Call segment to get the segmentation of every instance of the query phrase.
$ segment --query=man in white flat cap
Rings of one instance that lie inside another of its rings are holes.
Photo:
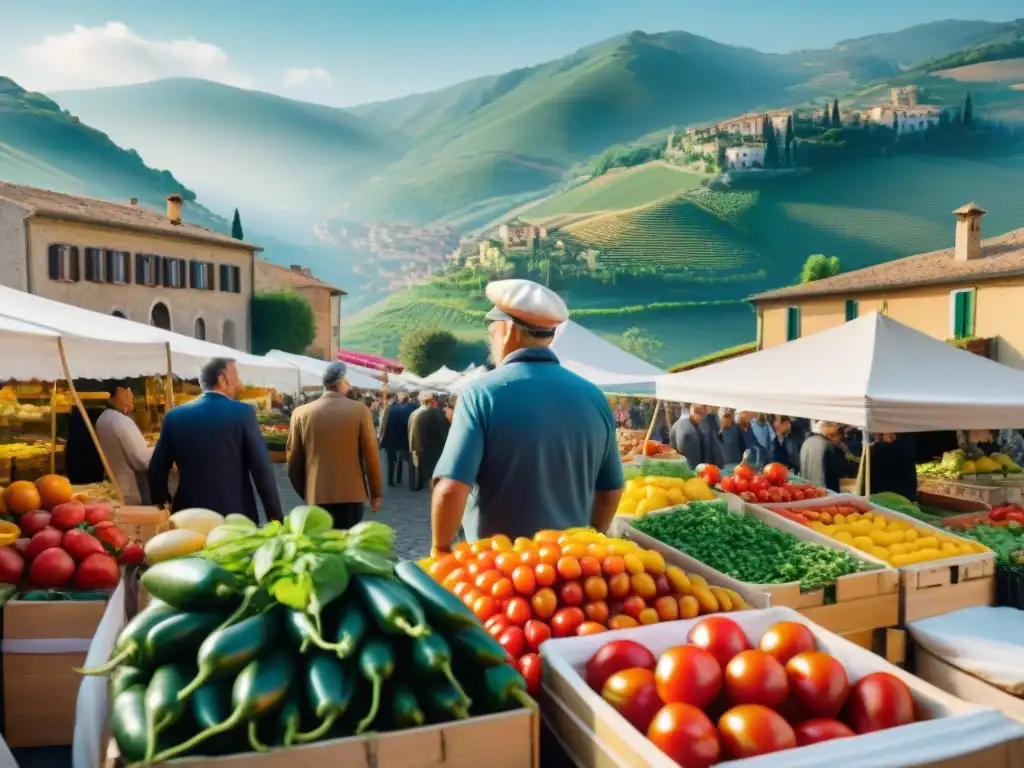
[[[487,315],[490,350],[495,369],[469,383],[460,394],[444,451],[435,469],[432,502],[432,551],[448,552],[461,522],[470,541],[501,533],[511,537],[532,536],[539,530],[591,526],[603,532],[611,523],[622,492],[623,476],[613,415],[603,393],[591,383],[562,367],[550,348],[558,327],[568,319],[568,308],[552,290],[528,280],[512,279],[488,283],[485,295],[495,306]]]

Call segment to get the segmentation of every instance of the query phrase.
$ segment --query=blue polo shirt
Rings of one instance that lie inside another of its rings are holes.
[[[473,487],[462,524],[470,541],[498,534],[532,537],[539,530],[589,526],[595,491],[618,490],[624,483],[613,415],[603,393],[596,386],[562,367],[554,353],[547,349],[524,349],[510,354],[500,366],[472,382],[459,396],[447,441],[433,478],[449,478]]]

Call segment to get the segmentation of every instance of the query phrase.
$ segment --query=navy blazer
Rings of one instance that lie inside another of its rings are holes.
[[[179,477],[178,488],[172,503],[172,511],[197,507],[210,509],[222,514],[241,513],[258,523],[259,518],[253,488],[254,483],[269,520],[282,519],[282,508],[266,444],[260,433],[255,408],[248,404],[232,400],[217,392],[205,392],[202,396],[167,413],[148,470],[148,477],[153,504],[162,505],[168,498],[168,478],[172,465],[177,465]]]

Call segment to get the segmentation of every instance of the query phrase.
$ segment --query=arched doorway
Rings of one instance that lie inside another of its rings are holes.
[[[150,325],[167,330],[171,330],[171,317],[168,307],[162,302],[157,302],[151,309]]]
[[[127,319],[127,315],[119,309],[115,309],[110,312],[111,316],[123,319]]]
[[[226,320],[223,326],[222,343],[227,346],[234,348],[236,348],[235,331],[235,323],[231,320]]]
[[[201,340],[206,340],[206,324],[204,318],[198,317],[194,322],[194,338]]]

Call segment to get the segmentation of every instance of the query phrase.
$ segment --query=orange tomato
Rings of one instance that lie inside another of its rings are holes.
[[[491,537],[491,549],[496,552],[512,551],[513,544],[509,537],[503,534],[499,534]]]
[[[489,569],[489,566],[474,560],[465,565],[465,569],[469,575],[474,578]]]
[[[483,564],[489,569],[495,567],[495,564],[498,553],[492,550],[487,550],[477,555],[476,562]]]
[[[605,574],[611,576],[624,573],[626,568],[624,558],[620,555],[608,555],[603,560],[602,565],[602,569]]]
[[[679,605],[676,599],[670,596],[662,596],[655,601],[654,607],[661,621],[671,621],[679,618]]]
[[[601,576],[601,565],[599,560],[591,556],[587,555],[580,558],[581,573],[584,577],[597,576]]]
[[[523,565],[516,568],[512,575],[512,581],[517,593],[527,596],[532,595],[536,587],[536,580],[534,570],[528,566]]]
[[[499,553],[495,559],[495,566],[500,571],[507,576],[511,576],[516,567],[522,564],[520,554],[512,551]]]
[[[557,574],[555,567],[546,563],[542,563],[533,567],[537,585],[543,587],[551,586],[556,582]]]
[[[577,606],[582,604],[584,597],[583,589],[579,583],[575,581],[565,582],[561,587],[560,592],[560,598],[563,605],[570,606]]]
[[[505,608],[505,617],[512,623],[518,625],[522,625],[532,618],[531,608],[529,603],[525,598],[519,597],[514,597],[509,600]]]
[[[428,570],[429,574],[438,582],[442,582],[444,578],[454,570],[459,567],[460,563],[454,556],[449,554],[441,557],[431,563]]]
[[[691,595],[685,595],[678,598],[679,616],[680,619],[691,619],[697,617],[700,613],[700,605],[697,599]]]
[[[607,628],[598,622],[590,621],[586,621],[579,625],[576,630],[576,634],[579,636],[590,635],[600,633],[607,631]]]
[[[541,546],[538,550],[538,555],[540,562],[549,564],[556,565],[561,557],[561,548],[555,543],[549,543]]]
[[[623,556],[626,571],[632,575],[635,574],[639,574],[644,572],[644,564],[640,557],[634,553],[630,553]]]
[[[484,595],[475,600],[472,606],[472,610],[475,616],[481,621],[485,621],[495,615],[498,611],[497,601],[491,595]]]
[[[577,542],[573,541],[561,545],[563,556],[573,557],[579,559],[587,555],[587,545],[582,542]]]
[[[460,598],[468,591],[474,588],[473,584],[470,582],[458,582],[450,590],[453,594]]]
[[[599,576],[590,576],[585,579],[583,585],[584,591],[588,599],[592,601],[599,600],[604,600],[608,595],[608,585],[605,579]]]
[[[588,545],[588,555],[598,560],[599,562],[604,560],[608,555],[608,548],[605,544],[593,543]]]
[[[448,574],[441,584],[450,591],[452,591],[456,584],[470,581],[470,576],[465,567],[459,567]]]
[[[510,578],[506,577],[502,577],[491,586],[491,596],[499,600],[507,600],[515,595],[515,591],[514,586]]]
[[[563,555],[557,562],[556,566],[558,573],[563,579],[570,580],[579,579],[582,573],[582,569],[579,562],[576,558]]]
[[[489,594],[494,584],[503,577],[501,572],[496,569],[490,569],[478,575],[474,582],[475,586],[484,594]]]
[[[542,588],[533,595],[531,602],[533,611],[538,618],[545,620],[549,619],[556,613],[558,600],[554,590],[550,588]]]
[[[538,552],[535,550],[527,550],[520,553],[520,561],[523,566],[528,566],[532,568],[541,562]]]
[[[659,622],[659,617],[657,611],[653,608],[642,609],[637,617],[637,619],[641,625],[647,625],[657,623]]]
[[[647,607],[644,599],[634,595],[632,595],[623,600],[623,610],[625,614],[637,619],[641,612]]]
[[[470,547],[472,554],[478,555],[483,552],[490,550],[490,543],[488,538],[471,543]]]
[[[624,573],[619,573],[607,579],[608,592],[611,597],[619,599],[624,599],[629,596],[631,587],[630,579],[628,575]]]
[[[631,576],[630,579],[632,593],[647,600],[651,600],[657,596],[657,587],[653,578],[649,575],[645,573],[639,573]]]
[[[587,619],[605,625],[607,624],[609,617],[609,611],[607,603],[603,600],[596,600],[585,604],[583,608]]]
[[[539,543],[557,543],[559,538],[564,534],[560,531],[547,529],[539,531],[534,535],[533,540]]]
[[[523,537],[517,537],[513,543],[513,550],[519,552],[530,551],[535,549],[535,545],[530,539]]]
[[[476,600],[482,596],[479,590],[473,589],[465,590],[461,598],[466,607],[471,609]]]
[[[624,614],[612,617],[608,622],[608,628],[612,630],[625,629],[632,628],[638,626],[638,622],[633,618]]]
[[[463,563],[467,562],[473,559],[474,555],[469,544],[466,542],[460,542],[452,547],[452,555],[459,561]]]

